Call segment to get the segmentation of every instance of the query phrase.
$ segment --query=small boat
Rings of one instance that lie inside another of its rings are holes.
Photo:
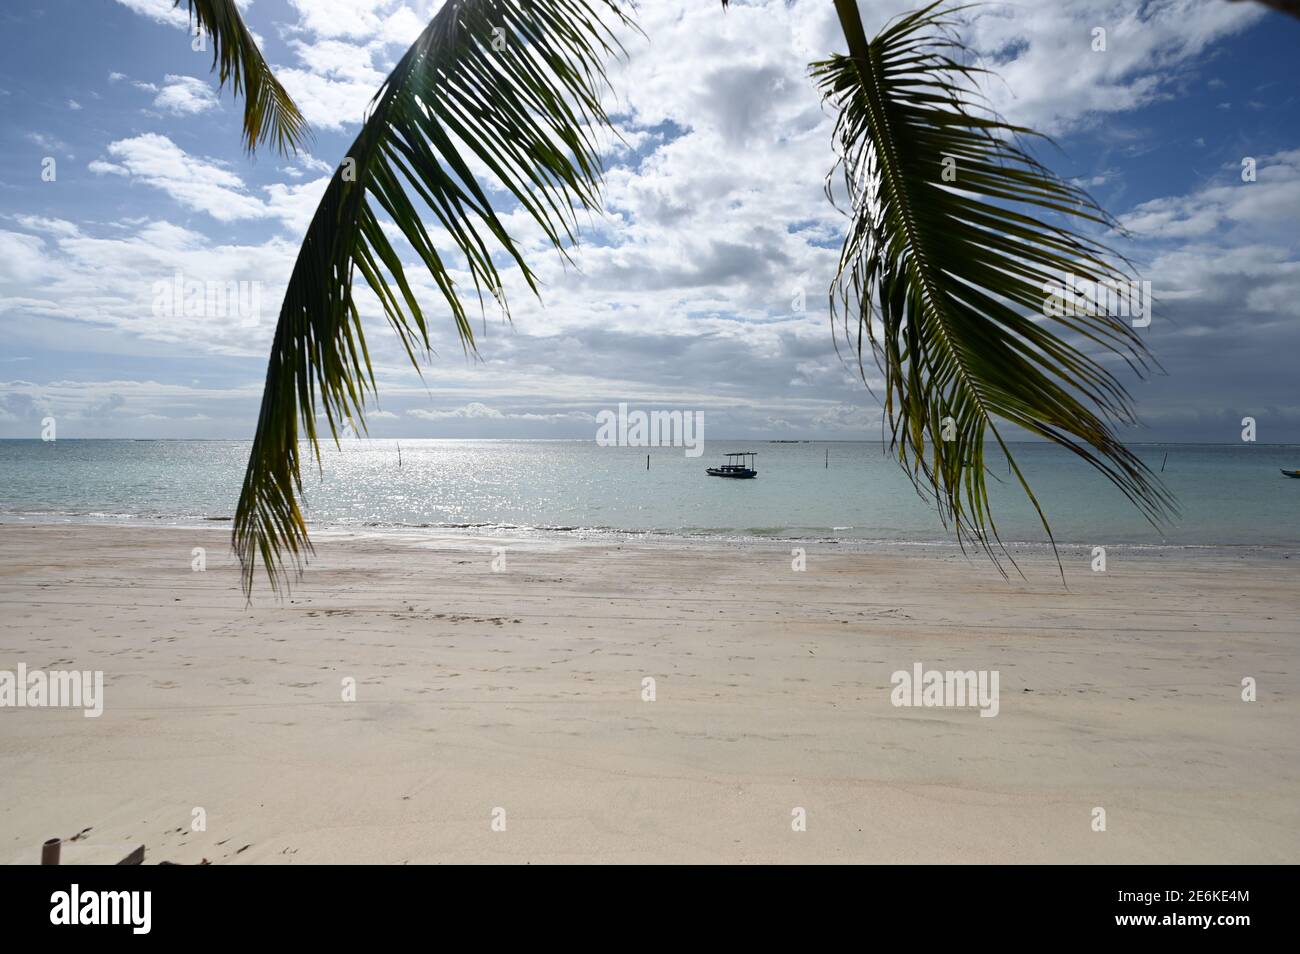
[[[1284,476],[1292,478],[1300,478],[1300,470],[1288,470],[1282,469],[1281,472]]]
[[[749,466],[746,459],[751,463],[756,456],[756,452],[739,452],[726,455],[727,463],[720,466],[707,468],[706,473],[711,476],[745,479],[754,478],[758,475],[754,466]]]

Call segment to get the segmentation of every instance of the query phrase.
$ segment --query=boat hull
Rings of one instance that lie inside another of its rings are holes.
[[[1283,475],[1287,477],[1300,479],[1300,470],[1289,471],[1284,469],[1280,471]]]
[[[727,472],[717,468],[707,468],[706,473],[711,476],[738,479],[751,479],[757,477],[757,472],[752,470],[736,471]]]

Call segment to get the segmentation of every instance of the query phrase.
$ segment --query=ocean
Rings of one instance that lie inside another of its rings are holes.
[[[687,457],[681,448],[606,447],[590,441],[484,440],[352,440],[327,452],[322,473],[312,467],[305,475],[307,516],[314,529],[460,528],[487,534],[547,533],[908,543],[949,543],[953,536],[916,492],[882,443],[778,442],[710,440],[701,457]],[[1135,445],[1136,454],[1161,475],[1182,509],[1178,519],[1155,529],[1111,486],[1067,452],[1049,445],[1023,442],[1012,448],[1048,514],[1058,544],[1107,545],[1291,547],[1300,542],[1300,480],[1285,479],[1278,470],[1300,468],[1300,445]],[[210,525],[234,512],[249,445],[242,441],[63,440],[0,440],[0,521],[112,522]],[[1017,486],[991,481],[994,510],[1004,542],[1045,544],[1047,537]],[[757,451],[757,480],[708,478],[704,470],[732,451]]]

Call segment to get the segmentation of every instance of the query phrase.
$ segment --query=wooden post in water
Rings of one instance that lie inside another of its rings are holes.
[[[650,469],[650,456],[651,455],[647,454],[647,471],[651,470]]]
[[[829,450],[827,447],[826,452],[825,465],[825,469],[828,469],[829,465]]]

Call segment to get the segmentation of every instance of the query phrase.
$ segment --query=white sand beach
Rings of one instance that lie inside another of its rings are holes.
[[[1002,581],[986,562],[941,549],[864,553],[808,547],[806,571],[793,572],[789,547],[565,542],[422,534],[363,539],[321,536],[309,573],[282,604],[260,585],[252,606],[244,605],[225,530],[10,524],[0,527],[0,669],[103,670],[104,714],[93,719],[72,708],[0,708],[0,862],[34,863],[43,839],[83,832],[82,845],[145,844],[147,862],[219,863],[388,862],[1294,862],[1300,858],[1300,668],[1297,657],[1300,559],[1190,551],[1167,555],[1111,552],[1105,574],[1072,555],[1066,590],[1049,556],[1022,560],[1028,580]],[[910,708],[891,705],[891,674],[919,662],[929,669],[998,671],[1001,703],[993,719],[972,708]],[[1242,678],[1257,679],[1258,701],[1242,701]],[[206,571],[191,570],[193,547],[206,548]],[[493,546],[506,546],[504,571],[493,572]],[[344,679],[356,679],[356,701],[343,701]],[[1096,807],[1105,808],[1106,831],[1092,830]],[[191,830],[198,808],[207,830]]]

